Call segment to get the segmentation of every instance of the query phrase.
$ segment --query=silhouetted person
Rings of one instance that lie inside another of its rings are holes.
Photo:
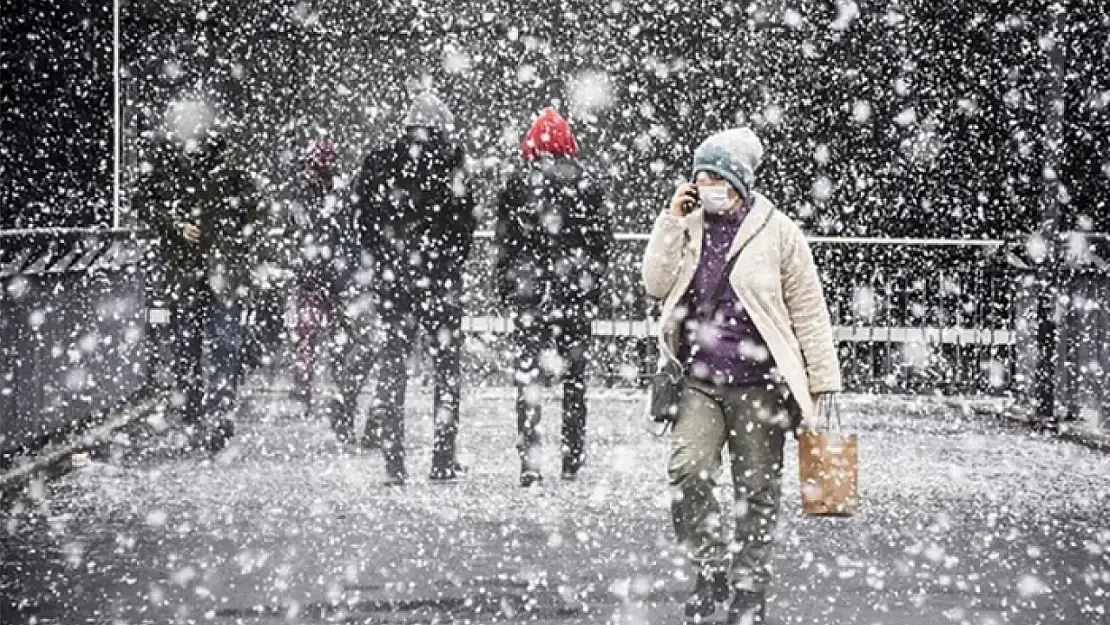
[[[234,431],[229,415],[234,405],[239,378],[242,343],[241,314],[250,289],[261,204],[249,174],[241,167],[225,137],[216,130],[208,130],[186,139],[170,136],[153,144],[133,202],[139,218],[153,230],[159,241],[160,267],[164,273],[173,339],[173,377],[176,385],[171,404],[191,428],[196,442],[215,450],[221,448]]]
[[[563,379],[562,442],[562,478],[574,479],[585,461],[586,401],[586,357],[592,334],[592,321],[597,318],[602,282],[608,269],[612,229],[600,188],[577,159],[578,145],[568,123],[553,109],[545,109],[527,132],[522,145],[523,171],[509,180],[499,199],[495,242],[498,247],[496,272],[499,296],[511,308],[515,327],[513,337],[518,353],[516,366],[518,446],[521,462],[520,484],[527,487],[542,480],[538,457],[541,390],[545,375],[554,373]],[[555,347],[560,358],[555,371],[544,371],[543,349]]]
[[[297,320],[294,347],[294,396],[312,405],[314,384],[322,364],[332,369],[333,375],[344,346],[337,344],[336,333],[344,329],[343,298],[354,263],[351,250],[355,237],[353,220],[347,206],[347,193],[336,187],[338,159],[334,144],[326,140],[316,140],[308,145],[299,159],[286,202],[289,218],[292,223],[292,267],[296,282],[295,304]]]
[[[474,203],[466,178],[464,148],[449,137],[454,121],[449,109],[434,95],[426,92],[417,97],[405,119],[402,135],[367,154],[355,190],[363,248],[373,259],[375,270],[371,287],[376,296],[380,327],[380,346],[375,357],[379,366],[377,390],[363,443],[373,445],[378,434],[390,482],[402,482],[406,479],[404,444],[404,405],[407,382],[406,362],[418,332],[424,331],[435,368],[434,412],[435,432],[431,478],[452,480],[457,476],[456,445],[460,394],[459,361],[462,313],[460,302],[462,265],[469,253],[475,224]]]

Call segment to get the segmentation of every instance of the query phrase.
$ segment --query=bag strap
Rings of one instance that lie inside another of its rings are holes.
[[[764,220],[756,230],[745,240],[741,244],[733,255],[727,261],[721,275],[718,280],[713,291],[713,295],[709,303],[698,307],[706,312],[702,316],[703,318],[712,316],[716,311],[722,297],[729,282],[729,277],[733,270],[738,259],[749,244],[766,228],[774,214],[776,210],[772,209]],[[704,307],[711,304],[711,308]]]
[[[826,393],[821,396],[819,400],[819,416],[824,413],[825,419],[825,431],[831,431],[832,422],[834,415],[836,422],[838,431],[842,431],[843,427],[839,403],[833,394]]]

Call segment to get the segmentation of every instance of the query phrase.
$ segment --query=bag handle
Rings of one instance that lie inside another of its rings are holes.
[[[723,271],[717,282],[713,291],[713,295],[708,305],[712,308],[706,308],[704,304],[698,308],[705,313],[701,317],[706,318],[711,317],[716,311],[724,294],[725,289],[729,282],[729,277],[733,270],[738,259],[749,244],[766,228],[774,214],[776,210],[772,209],[764,220],[756,230],[745,240],[741,244],[733,255],[727,261]]]
[[[826,431],[832,431],[832,421],[835,415],[837,427],[837,431],[843,431],[843,426],[839,402],[834,394],[829,393],[825,393],[820,395],[818,402],[818,417],[824,415],[825,419],[825,427]]]

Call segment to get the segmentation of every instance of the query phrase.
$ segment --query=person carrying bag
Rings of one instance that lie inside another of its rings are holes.
[[[656,220],[642,263],[642,279],[648,295],[663,300],[659,334],[660,372],[653,381],[651,425],[672,427],[668,477],[673,490],[672,519],[676,534],[697,573],[695,587],[684,608],[688,618],[706,618],[716,610],[716,604],[732,598],[727,623],[764,623],[765,593],[771,577],[770,554],[780,499],[785,434],[813,418],[819,395],[841,391],[841,379],[827,306],[808,243],[797,225],[752,187],[762,155],[763,145],[750,128],[735,128],[709,137],[694,151],[693,182],[679,185],[667,209]],[[714,480],[721,466],[721,451],[726,445],[738,508],[733,537],[723,536],[720,506],[714,495]]]
[[[682,364],[663,346],[664,357],[657,372],[653,377],[650,392],[649,409],[651,420],[660,435],[676,421],[682,396],[686,388],[685,370]],[[705,304],[709,314],[702,314],[701,317],[712,316],[727,287],[727,276],[730,275],[737,259],[750,241],[766,227],[774,213],[770,211],[756,233],[750,236],[728,260],[713,290],[713,295]]]

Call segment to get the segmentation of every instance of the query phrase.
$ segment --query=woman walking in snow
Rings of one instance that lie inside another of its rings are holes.
[[[819,395],[841,390],[841,378],[826,301],[808,243],[797,225],[753,188],[754,174],[762,159],[763,146],[751,129],[739,128],[712,135],[696,149],[693,165],[694,182],[679,185],[666,210],[656,220],[641,267],[646,293],[663,301],[659,343],[663,357],[679,365],[685,374],[685,387],[674,424],[667,476],[675,491],[671,514],[679,542],[685,547],[697,573],[696,587],[684,606],[688,617],[705,618],[734,592],[728,623],[762,623],[773,533],[779,507],[785,434],[814,413]],[[737,505],[733,542],[721,533],[721,512],[712,490],[726,444]]]

